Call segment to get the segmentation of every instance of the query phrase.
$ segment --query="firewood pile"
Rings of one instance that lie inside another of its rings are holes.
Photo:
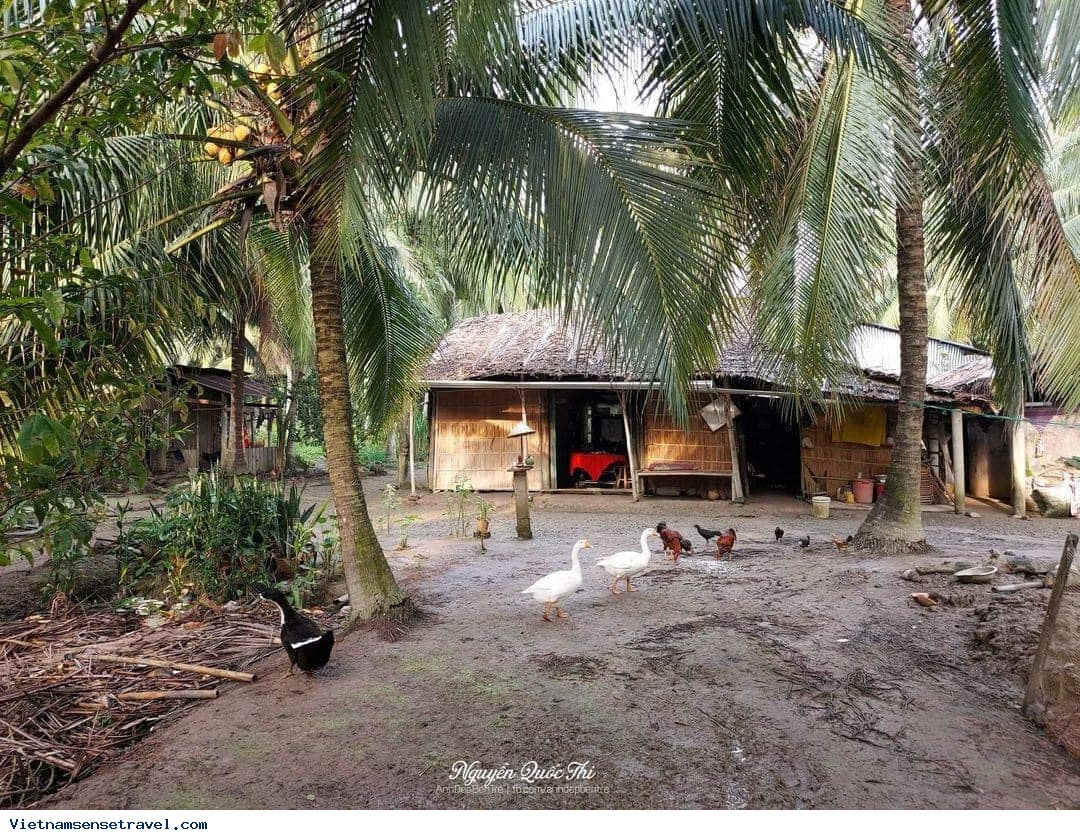
[[[55,602],[50,613],[0,623],[0,808],[18,808],[89,774],[98,764],[113,757],[180,712],[189,703],[218,696],[217,688],[223,681],[251,682],[255,675],[225,669],[243,669],[278,649],[270,644],[276,629],[238,611],[208,612],[155,622],[136,614],[121,615],[108,609],[85,610],[63,601]]]

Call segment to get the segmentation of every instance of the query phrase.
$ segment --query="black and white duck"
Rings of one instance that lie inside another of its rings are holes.
[[[299,667],[302,671],[311,672],[320,669],[328,663],[334,643],[334,634],[332,629],[324,633],[314,621],[298,613],[288,601],[284,594],[274,588],[264,588],[258,593],[261,597],[274,603],[278,608],[281,615],[281,641],[290,661],[289,677],[293,674],[294,668]]]

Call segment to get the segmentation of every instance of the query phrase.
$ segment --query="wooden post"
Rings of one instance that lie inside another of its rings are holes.
[[[1011,475],[1013,516],[1026,516],[1027,481],[1026,472],[1026,440],[1024,424],[1023,408],[1021,406],[1019,418],[1011,424]]]
[[[410,396],[408,422],[409,422],[408,437],[409,473],[410,487],[410,498],[416,496],[415,472],[415,440],[414,429],[415,425],[414,420],[414,400]]]
[[[966,511],[966,498],[964,454],[963,421],[962,411],[957,407],[951,410],[951,421],[952,427],[951,438],[954,506],[954,510],[957,515],[964,515]]]
[[[229,408],[223,407],[220,413],[220,433],[221,437],[220,444],[220,454],[221,460],[218,465],[223,464],[229,450],[230,443],[229,436],[229,431],[230,427],[229,420]]]
[[[528,498],[528,469],[513,469],[513,485],[516,513],[516,527],[518,539],[533,539],[531,528]]]
[[[427,484],[429,491],[436,492],[436,459],[438,452],[437,419],[437,392],[429,392],[426,397],[426,410],[428,421],[428,444],[429,450],[427,464]]]
[[[732,490],[732,501],[743,500],[745,496],[742,480],[737,435],[734,426],[734,419],[732,415],[732,397],[726,393],[723,397],[727,429],[729,438],[729,443],[731,452],[732,468],[731,486]]]
[[[1077,534],[1071,532],[1066,539],[1061,559],[1058,565],[1053,588],[1048,605],[1024,698],[1023,707],[1026,712],[1034,703],[1041,703],[1045,698],[1043,691],[1043,671],[1052,640],[1061,603],[1068,580],[1078,540]]]
[[[619,391],[618,395],[622,411],[629,469],[633,500],[638,502],[640,495],[638,480],[638,470],[636,453],[630,425],[625,391]]]

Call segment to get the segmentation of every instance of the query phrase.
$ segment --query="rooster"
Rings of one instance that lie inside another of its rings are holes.
[[[655,528],[662,541],[666,550],[672,553],[673,561],[677,563],[681,553],[692,554],[692,545],[690,541],[682,536],[677,530],[668,528],[664,522],[660,522]]]
[[[843,540],[837,538],[834,533],[831,538],[837,549],[842,551],[848,548],[852,543],[854,539],[852,535],[849,535]]]
[[[733,552],[733,548],[736,540],[736,533],[734,528],[729,528],[717,537],[717,560],[726,554],[730,556]]]

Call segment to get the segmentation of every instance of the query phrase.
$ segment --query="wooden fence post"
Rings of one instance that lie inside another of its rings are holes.
[[[1029,677],[1023,703],[1025,712],[1036,703],[1042,703],[1045,698],[1043,691],[1043,673],[1053,636],[1060,607],[1069,576],[1078,541],[1078,534],[1070,533],[1066,539],[1061,559],[1057,568],[1054,584]]]

